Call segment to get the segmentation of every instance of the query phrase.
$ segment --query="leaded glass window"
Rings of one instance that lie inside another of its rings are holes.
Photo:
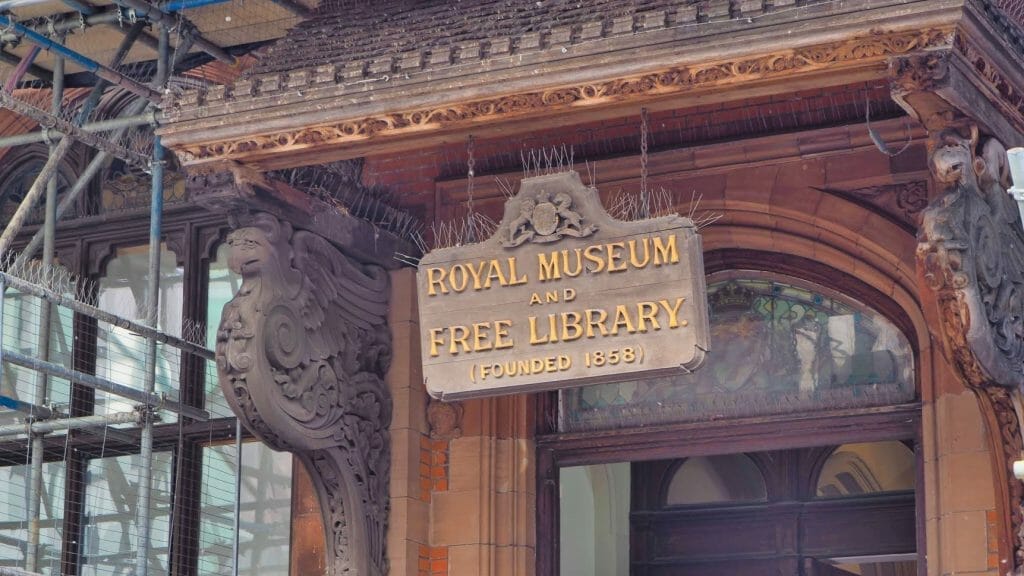
[[[820,286],[797,279],[753,271],[731,271],[709,277],[710,349],[705,365],[693,374],[598,385],[563,391],[561,395],[561,429],[569,431],[790,413],[813,409],[835,409],[903,403],[915,398],[913,353],[907,339],[890,320],[861,303]]]

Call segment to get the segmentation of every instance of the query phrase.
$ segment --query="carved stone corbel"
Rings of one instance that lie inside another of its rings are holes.
[[[391,341],[386,321],[389,276],[382,266],[357,263],[320,235],[300,229],[266,212],[253,212],[246,226],[229,233],[229,267],[243,277],[238,293],[224,308],[216,344],[218,372],[221,388],[235,413],[256,436],[275,449],[295,452],[308,468],[319,497],[325,526],[329,575],[383,576],[386,572],[385,535],[389,504],[390,439],[391,397],[383,379],[391,358]]]
[[[980,140],[977,126],[972,123],[959,130],[951,126],[932,135],[930,169],[942,193],[924,210],[917,252],[918,271],[923,283],[922,295],[937,304],[946,351],[968,386],[977,394],[987,425],[996,466],[994,472],[997,484],[997,507],[1001,514],[1000,539],[1015,567],[1024,566],[1024,515],[1021,508],[1024,486],[1012,475],[1012,464],[1024,450],[1019,416],[1013,399],[1024,387],[1024,234],[1017,205],[1007,194],[1008,180],[1005,149],[996,139]]]

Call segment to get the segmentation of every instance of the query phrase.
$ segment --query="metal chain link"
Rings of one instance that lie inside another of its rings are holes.
[[[467,141],[467,242],[472,243],[477,241],[476,226],[476,221],[474,213],[474,188],[475,166],[475,140],[473,136],[469,135]]]
[[[640,196],[640,212],[642,218],[650,218],[650,197],[648,187],[648,139],[649,123],[648,112],[646,108],[641,108],[641,138],[640,147],[641,153]]]

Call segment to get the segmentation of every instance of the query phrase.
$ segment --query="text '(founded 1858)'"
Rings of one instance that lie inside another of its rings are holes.
[[[707,349],[707,312],[700,239],[690,219],[674,216],[631,222],[615,221],[601,207],[596,189],[584,187],[575,171],[524,179],[519,193],[505,204],[505,215],[494,236],[482,243],[433,251],[422,259],[417,277],[424,376],[429,393],[447,399],[559,388],[695,370],[701,364]]]

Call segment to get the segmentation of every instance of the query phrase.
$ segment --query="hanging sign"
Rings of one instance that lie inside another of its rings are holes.
[[[708,344],[708,319],[701,242],[692,220],[676,215],[632,222],[614,220],[602,207],[596,188],[585,187],[575,171],[523,179],[518,194],[506,202],[504,216],[493,237],[480,243],[434,250],[420,261],[417,277],[423,374],[428,392],[436,398],[454,399],[561,388],[692,371],[702,364]]]

